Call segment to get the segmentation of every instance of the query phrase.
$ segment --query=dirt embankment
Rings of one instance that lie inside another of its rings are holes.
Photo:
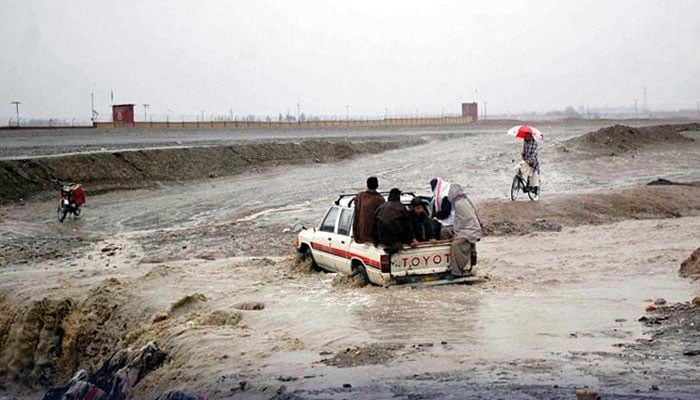
[[[490,235],[524,234],[536,231],[559,231],[564,226],[574,226],[610,223],[630,219],[670,218],[700,214],[700,185],[694,184],[679,185],[642,186],[609,193],[595,193],[559,196],[534,202],[524,201],[500,201],[481,203],[478,208],[485,226],[486,233]]]
[[[304,141],[293,143],[278,143],[244,144],[221,146],[159,149],[77,154],[62,156],[7,160],[0,160],[0,204],[29,198],[54,189],[52,179],[67,180],[81,183],[91,192],[139,187],[143,187],[158,181],[180,181],[236,174],[253,169],[287,164],[320,163],[350,158],[363,154],[379,153],[385,151],[423,143],[423,138],[401,138],[401,140],[385,141],[338,142],[322,141]]]
[[[73,295],[49,295],[20,304],[14,299],[0,297],[0,390],[40,390],[66,382],[78,369],[86,369],[91,376],[119,349],[140,347],[152,340],[162,340],[165,344],[170,342],[161,336],[171,327],[182,326],[187,320],[190,327],[197,328],[236,326],[242,321],[241,312],[225,310],[203,310],[210,299],[199,293],[187,295],[171,303],[167,309],[157,310],[143,306],[140,301],[141,294],[135,286],[136,282],[151,281],[173,272],[165,266],[157,266],[141,276],[121,279],[108,278],[89,288],[84,297]]]
[[[565,142],[566,146],[578,147],[589,150],[611,154],[625,153],[660,144],[681,144],[695,141],[693,139],[680,134],[680,132],[695,131],[700,131],[700,124],[695,123],[689,124],[667,125],[660,125],[635,128],[623,125],[616,125],[600,129],[569,140]]]

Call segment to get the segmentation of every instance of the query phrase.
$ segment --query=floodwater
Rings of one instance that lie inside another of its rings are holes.
[[[565,228],[561,231],[513,237],[486,237],[479,245],[479,273],[489,276],[485,283],[469,286],[456,285],[415,289],[333,287],[333,274],[291,274],[287,257],[261,263],[259,257],[292,255],[290,228],[298,223],[314,227],[336,194],[360,191],[367,176],[378,175],[383,191],[393,187],[425,194],[434,175],[462,184],[477,201],[505,200],[512,176],[511,159],[518,157],[520,143],[504,135],[503,126],[488,126],[451,139],[330,164],[273,168],[195,183],[163,185],[160,189],[112,193],[90,197],[82,219],[55,224],[53,201],[3,209],[0,241],[35,235],[80,235],[96,242],[77,260],[46,260],[2,271],[2,292],[20,292],[29,298],[54,289],[53,279],[79,282],[59,289],[68,294],[112,276],[124,281],[127,290],[140,295],[123,309],[142,307],[141,315],[163,310],[182,296],[200,292],[210,299],[205,309],[229,309],[240,301],[262,301],[267,305],[264,311],[244,313],[245,328],[232,333],[193,331],[171,337],[169,350],[185,370],[245,376],[252,380],[271,381],[282,375],[317,377],[287,383],[292,388],[307,390],[328,388],[345,381],[367,386],[381,377],[456,371],[478,364],[489,372],[504,362],[531,365],[533,359],[549,368],[544,379],[573,385],[591,382],[591,374],[570,361],[574,353],[617,352],[616,344],[629,343],[645,335],[638,319],[647,301],[662,297],[671,302],[686,301],[698,292],[698,284],[677,277],[679,263],[697,247],[700,216],[663,220],[626,221],[608,225]],[[688,181],[700,179],[700,153],[697,142],[685,148],[660,146],[635,157],[576,158],[557,150],[564,140],[591,130],[590,125],[542,126],[546,139],[540,152],[543,172],[543,202],[550,196],[610,190],[648,182],[659,177]],[[349,369],[322,366],[320,354],[373,343],[408,346],[386,364]],[[117,242],[125,250],[106,269],[100,247]],[[170,268],[153,282],[140,278],[161,264]],[[207,355],[236,353],[235,360],[211,362]],[[212,255],[213,261],[202,260],[202,255]]]

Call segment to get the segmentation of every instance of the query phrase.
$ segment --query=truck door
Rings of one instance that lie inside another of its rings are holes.
[[[331,270],[335,270],[335,266],[334,259],[332,255],[332,245],[331,247],[337,221],[340,213],[340,207],[333,206],[328,211],[311,244],[313,251],[314,259],[318,265],[325,269]]]
[[[336,232],[332,237],[331,244],[333,255],[333,260],[335,265],[335,269],[342,273],[349,274],[351,273],[350,257],[348,252],[351,241],[350,235],[352,226],[354,209],[344,208],[341,212],[337,226]]]

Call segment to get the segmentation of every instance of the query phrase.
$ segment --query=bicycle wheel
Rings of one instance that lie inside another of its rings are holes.
[[[65,219],[68,213],[68,208],[62,205],[59,205],[57,211],[57,218],[59,222],[63,222]]]
[[[515,200],[520,190],[520,180],[516,174],[513,179],[511,187],[510,197],[512,201],[516,201]]]

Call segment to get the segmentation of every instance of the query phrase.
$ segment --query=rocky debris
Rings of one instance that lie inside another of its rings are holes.
[[[654,300],[654,305],[663,305],[667,303],[667,301],[663,298],[658,298]]]
[[[239,310],[251,311],[256,310],[262,310],[265,308],[265,304],[261,302],[243,302],[245,303],[240,303],[235,305],[234,308],[238,309]]]
[[[396,357],[396,353],[405,347],[403,344],[384,344],[374,343],[366,347],[353,347],[347,348],[343,351],[337,353],[332,357],[320,361],[324,364],[341,368],[346,368],[364,365],[387,364]]]
[[[700,277],[700,246],[685,260],[681,264],[679,271],[679,274],[683,277]]]
[[[85,370],[78,371],[65,385],[49,389],[44,396],[43,400],[61,400],[65,399],[88,400],[100,400],[104,399],[115,400],[122,400],[128,398],[130,392],[148,373],[158,368],[166,360],[166,354],[159,349],[155,342],[150,342],[139,349],[128,348],[120,350],[113,354],[91,378]]]
[[[689,356],[700,355],[700,306],[689,302],[659,306],[654,314],[642,317],[638,320],[651,329],[648,333],[651,337],[642,339],[628,347],[626,356],[639,356],[643,359],[652,356],[661,359],[673,359],[678,357],[679,353]]]
[[[700,296],[696,296],[691,300],[691,304],[698,305],[700,305]]]
[[[579,389],[575,392],[577,400],[597,400],[598,398],[598,392],[595,390],[587,388],[583,389]]]
[[[645,307],[645,311],[648,312],[652,312],[657,310],[657,307],[653,304],[647,304]]]
[[[160,395],[155,398],[155,400],[205,400],[206,398],[201,395],[193,395],[185,392],[179,391],[172,391]]]

